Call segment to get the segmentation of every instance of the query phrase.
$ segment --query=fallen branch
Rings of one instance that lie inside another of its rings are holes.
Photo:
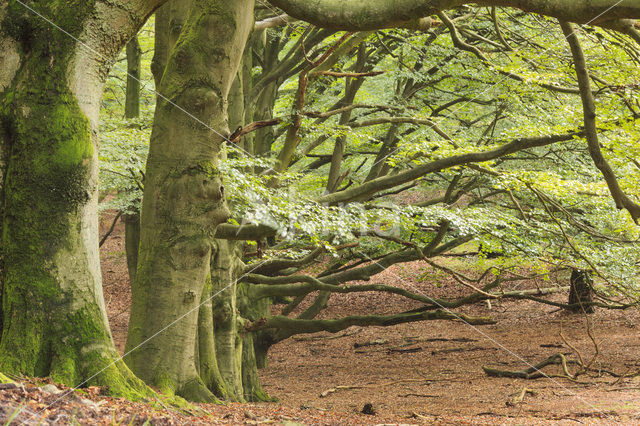
[[[297,341],[303,341],[324,340],[329,340],[341,338],[354,335],[360,333],[364,328],[357,328],[356,330],[335,335],[323,336],[294,336],[293,339]]]
[[[377,339],[375,340],[369,341],[361,343],[354,343],[354,348],[369,347],[369,346],[382,345],[388,343],[388,340],[384,339]]]
[[[422,351],[424,349],[421,347],[413,347],[415,348],[399,349],[395,349],[391,348],[387,350],[387,354],[398,353],[413,353]]]
[[[366,389],[385,387],[403,383],[418,383],[427,381],[431,381],[428,379],[405,379],[373,385],[342,385],[331,388],[324,391],[320,394],[320,397],[325,397],[340,390]]]
[[[534,396],[538,394],[534,390],[523,387],[524,388],[511,399],[506,402],[507,407],[508,406],[515,406],[523,402],[526,395],[528,394]]]
[[[485,366],[482,367],[486,374],[491,377],[499,377],[514,378],[531,379],[556,377],[563,378],[567,378],[571,380],[575,380],[574,376],[568,372],[567,364],[577,364],[577,361],[567,361],[565,354],[557,353],[532,367],[517,371],[503,370],[492,368]],[[563,367],[564,374],[548,374],[541,371],[541,369],[550,365],[562,365]]]
[[[407,394],[399,395],[397,396],[405,398],[410,396],[426,398],[439,398],[440,396],[441,395],[428,394],[408,393]]]
[[[245,328],[246,332],[256,331],[264,329],[275,329],[294,332],[292,334],[308,334],[324,331],[336,333],[352,326],[390,326],[417,321],[440,320],[447,320],[460,321],[473,325],[484,325],[493,324],[497,322],[490,317],[472,316],[460,313],[454,313],[442,310],[421,312],[407,312],[389,316],[377,315],[349,316],[338,319],[322,320],[293,319],[288,317],[276,316],[261,319],[247,324]]]
[[[467,347],[457,347],[459,348],[454,348],[438,350],[431,351],[431,355],[442,354],[452,353],[459,352],[470,352],[482,350],[497,350],[497,348],[479,347],[465,348]]]
[[[320,397],[326,397],[331,394],[336,392],[339,390],[363,389],[365,386],[359,385],[356,385],[352,386],[337,386],[333,388],[328,389],[324,391],[320,394]]]

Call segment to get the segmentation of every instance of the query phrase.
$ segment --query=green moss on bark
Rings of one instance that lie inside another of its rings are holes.
[[[0,343],[0,371],[29,376],[51,376],[55,380],[74,387],[82,384],[107,386],[110,393],[137,399],[154,394],[124,366],[114,348],[103,311],[97,267],[87,250],[88,227],[95,225],[85,211],[95,189],[92,178],[94,149],[90,124],[69,87],[69,69],[77,55],[87,54],[73,38],[59,31],[15,2],[8,5],[2,27],[20,43],[21,67],[0,103],[0,114],[8,164],[3,187],[4,209],[1,246],[6,264],[2,293],[3,337]],[[66,3],[41,1],[31,3],[32,7],[55,21],[73,36],[79,36],[94,10],[94,2],[74,0]]]

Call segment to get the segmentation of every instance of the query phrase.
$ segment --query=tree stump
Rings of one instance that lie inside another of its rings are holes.
[[[572,305],[568,309],[573,312],[578,312],[593,313],[595,308],[590,304],[593,300],[593,282],[590,271],[574,269],[571,275],[570,282],[569,305]]]

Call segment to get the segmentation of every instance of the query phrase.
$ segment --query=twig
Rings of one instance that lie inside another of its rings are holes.
[[[176,417],[174,415],[164,403],[156,396],[155,397],[156,401],[162,406],[173,419],[177,421]]]
[[[523,402],[526,395],[529,394],[533,396],[537,394],[534,390],[523,387],[521,391],[515,395],[512,399],[506,402],[507,407],[508,406],[515,406]]]

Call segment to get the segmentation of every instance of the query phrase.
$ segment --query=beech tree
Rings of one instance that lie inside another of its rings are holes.
[[[476,234],[460,233],[460,227],[441,217],[423,230],[424,238],[416,241],[368,231],[372,238],[400,245],[377,257],[362,257],[354,264],[354,256],[346,255],[315,277],[300,272],[325,253],[321,246],[299,259],[278,258],[246,265],[235,240],[259,240],[274,235],[274,229],[257,220],[250,226],[219,225],[214,231],[201,224],[202,212],[191,212],[191,220],[198,224],[196,241],[206,241],[195,256],[185,249],[179,251],[184,267],[172,259],[158,260],[156,256],[168,256],[169,250],[144,258],[144,245],[134,289],[142,294],[153,290],[152,304],[144,297],[135,296],[127,348],[132,349],[151,337],[159,340],[136,349],[128,361],[134,370],[152,384],[192,399],[209,400],[214,396],[238,400],[269,399],[260,389],[255,369],[264,364],[269,346],[295,334],[327,330],[335,332],[353,325],[392,325],[404,322],[435,319],[463,320],[476,324],[491,323],[490,318],[463,316],[449,311],[465,304],[498,297],[538,300],[542,303],[551,303],[539,297],[560,290],[554,287],[529,292],[496,290],[501,282],[512,278],[502,276],[488,282],[457,276],[476,290],[468,296],[452,300],[436,299],[399,288],[385,285],[339,286],[349,281],[368,279],[393,264],[415,260],[426,260],[460,246],[487,229],[481,224]],[[270,55],[262,59],[263,75],[248,80],[242,73],[249,68],[247,54],[235,69],[225,68],[228,84],[221,93],[230,103],[229,113],[221,112],[224,121],[202,129],[212,131],[214,144],[237,137],[228,130],[250,123],[260,113],[274,109],[268,95],[278,89],[268,85],[298,73],[298,85],[286,126],[274,132],[266,142],[260,137],[242,141],[244,148],[263,155],[274,149],[275,161],[268,188],[282,186],[283,174],[328,138],[322,136],[296,155],[300,143],[303,117],[312,116],[320,120],[340,115],[339,125],[353,129],[386,124],[392,125],[366,179],[350,187],[339,187],[345,177],[342,168],[346,140],[344,134],[336,137],[333,151],[324,164],[330,164],[325,194],[312,198],[312,203],[331,205],[373,201],[384,191],[412,184],[423,177],[468,164],[496,160],[523,151],[569,141],[584,134],[578,127],[562,133],[497,141],[495,149],[455,155],[456,144],[452,140],[451,154],[407,168],[391,171],[384,161],[395,148],[403,124],[429,127],[447,139],[452,139],[431,120],[397,116],[352,120],[351,114],[360,108],[381,112],[394,107],[377,108],[353,103],[359,87],[374,64],[375,50],[384,51],[383,44],[369,51],[358,47],[369,34],[361,33],[356,36],[337,34],[323,46],[318,45],[323,33],[312,30],[301,37],[306,54],[282,54],[282,62]],[[419,310],[391,315],[353,316],[328,320],[316,319],[333,293],[377,291],[400,295],[424,304]],[[305,112],[307,91],[311,79],[323,74],[351,78],[343,96],[330,111],[315,113]],[[427,201],[427,206],[443,202],[451,204],[492,182],[477,183],[483,170],[479,173],[459,174],[449,181],[445,197]],[[162,77],[160,88],[182,70],[170,64],[184,40],[195,40],[189,33],[191,26],[186,22]],[[457,47],[473,50],[460,37],[454,23],[441,12],[439,17]],[[177,235],[191,236],[173,225],[171,217],[156,206],[154,215],[172,229],[169,240],[178,240]],[[337,59],[354,49],[358,50],[358,58],[350,69],[333,71]],[[139,279],[146,267],[159,260],[166,270],[151,282]],[[421,88],[421,82],[409,79],[398,85],[398,93],[409,98]],[[273,299],[293,296],[280,315],[271,316],[270,307]],[[543,89],[578,96],[580,88],[541,83]],[[315,291],[321,292],[306,310],[294,318],[289,315]],[[476,198],[475,202],[493,202],[496,195],[504,202],[509,191],[498,191]],[[159,221],[149,228],[143,227],[143,237],[158,238]],[[188,146],[195,138],[190,134],[182,143],[178,158],[188,154]],[[161,197],[162,187],[151,192],[148,181],[145,197]],[[167,121],[157,115],[154,127],[160,134]],[[516,209],[535,199],[507,200]],[[154,140],[148,166],[161,167],[153,152]],[[260,109],[254,110],[252,98],[244,95],[245,91],[259,99]],[[508,78],[522,82],[524,77],[506,72]],[[282,145],[274,148],[273,143],[278,134],[282,135]],[[173,109],[171,124],[184,112]],[[193,279],[187,283],[183,269],[193,272]],[[174,7],[170,22],[181,22]],[[486,62],[486,57],[476,48],[477,59]],[[179,346],[180,353],[169,342],[189,342]],[[261,114],[260,118],[277,122],[276,117]],[[193,296],[186,300],[174,290]],[[158,355],[170,349],[173,357]],[[218,145],[211,145],[207,152],[218,150]],[[402,21],[401,25],[411,27],[413,23]],[[210,200],[222,198],[216,192]],[[161,246],[157,240],[149,249]],[[164,146],[161,152],[164,156],[169,150]],[[186,198],[188,190],[179,193]],[[381,209],[370,203],[367,207]]]
[[[112,393],[138,397],[150,391],[120,360],[114,348],[105,313],[98,258],[97,199],[98,112],[105,79],[117,56],[157,7],[167,2],[161,0],[65,1],[0,1],[0,98],[2,182],[2,337],[0,343],[0,371],[15,375],[46,376],[70,385],[85,383],[108,386]],[[197,308],[209,291],[213,238],[227,231],[239,239],[238,230],[218,226],[228,216],[218,169],[218,145],[228,136],[227,97],[240,65],[243,49],[251,28],[253,1],[193,0],[182,31],[168,57],[158,89],[164,97],[157,106],[142,214],[142,233],[128,348],[133,351],[128,363],[139,377],[167,392],[198,400],[212,400],[213,394],[264,397],[257,391],[244,392],[255,379],[253,369],[232,369],[231,363],[253,362],[249,341],[239,344],[246,334],[270,327],[286,328],[286,318],[274,318],[270,324],[237,322],[233,298],[199,315]],[[466,2],[404,0],[367,2],[324,0],[320,2],[272,0],[291,16],[333,29],[366,30],[395,26],[415,27],[417,20]],[[627,33],[638,39],[632,19],[640,17],[640,8],[635,1],[550,2],[533,0],[475,2],[483,6],[511,6],[573,22],[595,24]],[[372,196],[375,188],[393,188],[420,173],[410,170],[344,191],[318,197],[316,201],[330,204]],[[220,381],[210,339],[221,339],[216,348],[229,348],[223,368],[234,370]],[[242,266],[220,260],[217,272],[227,274],[218,283],[233,283]],[[208,325],[196,334],[199,317],[211,314],[226,332],[213,336]],[[333,283],[298,278],[317,290],[334,290]],[[255,271],[280,270],[303,263],[267,263]],[[340,328],[316,322],[307,322],[306,331]],[[428,246],[406,248],[412,258],[421,258]],[[233,393],[216,388],[216,383],[236,387]],[[437,241],[446,225],[442,224],[431,241]],[[258,320],[265,306],[259,305],[244,307],[259,310]],[[368,319],[349,319],[346,323],[372,322]],[[421,173],[439,167],[424,164]],[[257,280],[267,286],[268,278],[258,276]],[[179,319],[182,326],[165,328]],[[460,157],[446,166],[466,162]]]
[[[160,3],[156,1],[104,2],[85,1],[76,3],[3,1],[0,5],[2,58],[1,62],[3,193],[2,274],[3,330],[0,345],[0,370],[10,374],[50,377],[73,386],[91,378],[92,383],[108,386],[115,394],[140,395],[148,392],[143,383],[133,375],[120,359],[114,348],[105,313],[98,256],[97,195],[98,116],[104,80],[118,53]]]

